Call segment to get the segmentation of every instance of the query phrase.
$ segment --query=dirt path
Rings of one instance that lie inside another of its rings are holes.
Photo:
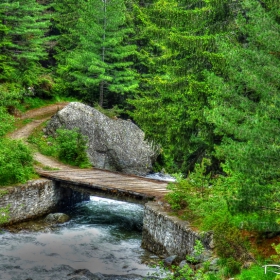
[[[23,139],[25,140],[31,134],[33,130],[43,122],[49,119],[53,115],[57,112],[62,109],[68,104],[70,103],[67,102],[62,102],[50,105],[41,108],[35,109],[28,111],[22,115],[20,119],[23,120],[29,119],[32,121],[31,122],[9,134],[9,137],[13,139]]]
[[[45,121],[49,119],[57,112],[65,107],[69,102],[61,102],[54,104],[50,105],[40,108],[31,110],[22,115],[20,119],[23,120],[30,119],[29,123],[22,127],[9,134],[9,137],[13,139],[22,139],[24,142],[36,127],[37,127]],[[55,169],[69,169],[70,166],[61,163],[54,159],[50,157],[45,156],[38,152],[35,152],[34,157],[35,161],[38,162],[37,169],[42,169],[46,168]]]

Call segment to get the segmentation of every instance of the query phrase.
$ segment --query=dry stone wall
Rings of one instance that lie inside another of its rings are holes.
[[[206,249],[209,250],[213,249],[212,233],[200,233],[192,229],[190,225],[187,221],[183,221],[174,216],[172,216],[165,211],[162,205],[158,202],[149,202],[145,205],[143,227],[142,247],[162,256],[167,256],[176,255],[179,260],[185,259],[186,255],[189,255],[193,252],[196,240],[200,240]]]
[[[8,220],[8,224],[10,224],[38,217],[60,209],[67,206],[73,205],[78,202],[89,200],[89,195],[77,192],[67,188],[63,188],[53,181],[45,179],[31,180],[28,183],[18,186],[7,188],[6,194],[1,195],[0,202],[0,209],[3,208],[9,207]],[[0,211],[0,215],[8,215]]]

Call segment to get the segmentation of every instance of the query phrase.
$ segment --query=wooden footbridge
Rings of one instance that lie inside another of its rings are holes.
[[[154,199],[158,199],[164,196],[168,192],[167,188],[167,182],[158,180],[150,179],[138,176],[121,174],[120,173],[97,169],[80,169],[70,168],[66,170],[48,171],[38,170],[38,173],[43,177],[45,177],[54,181],[62,187],[68,187],[81,192],[86,192],[92,195],[117,199],[122,200],[136,199],[145,201]]]

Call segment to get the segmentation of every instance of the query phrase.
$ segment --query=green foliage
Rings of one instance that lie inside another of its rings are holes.
[[[276,254],[271,256],[271,258],[274,262],[279,263],[280,263],[280,243],[278,244],[273,243],[272,246],[276,253]]]
[[[219,180],[215,181],[211,176],[211,174],[206,175],[206,169],[212,163],[207,159],[203,159],[201,164],[196,164],[194,171],[189,174],[188,178],[177,178],[177,182],[169,184],[168,188],[173,191],[167,194],[166,198],[174,210],[184,210],[180,212],[182,218],[189,220],[207,230],[211,229],[211,225],[215,220],[219,220],[219,217],[223,217],[227,212],[226,195]],[[196,210],[200,208],[200,212]]]
[[[13,129],[15,120],[13,116],[8,113],[14,113],[15,108],[18,107],[19,102],[20,98],[21,100],[22,94],[20,91],[15,85],[11,84],[3,83],[4,84],[0,84],[0,137],[4,136],[5,134]]]
[[[55,132],[57,133],[56,141],[58,144],[59,149],[58,152],[58,158],[64,162],[76,165],[82,168],[89,167],[91,166],[88,157],[86,153],[87,143],[87,138],[80,133],[79,133],[78,129],[69,130],[65,129],[59,129]]]
[[[14,121],[15,121],[13,116],[9,115],[6,108],[2,107],[0,107],[0,137],[2,137],[8,132],[13,129],[14,125]]]
[[[225,275],[228,276],[234,275],[240,272],[242,264],[246,261],[251,259],[249,253],[249,249],[245,239],[241,234],[241,230],[234,225],[232,217],[228,213],[225,217],[220,217],[220,220],[216,222],[213,226],[214,234],[214,240],[216,247],[215,249],[217,253],[222,259],[221,265],[225,267],[224,272]]]
[[[234,36],[229,36],[225,38],[217,37],[217,43],[226,63],[223,69],[223,77],[219,74],[208,73],[208,81],[211,91],[210,109],[205,111],[207,118],[215,127],[214,134],[219,135],[222,140],[215,148],[217,158],[223,163],[222,167],[227,176],[224,182],[231,191],[228,202],[232,213],[248,213],[247,220],[253,217],[252,213],[256,214],[255,219],[251,221],[251,227],[264,231],[278,231],[279,227],[275,221],[279,213],[280,190],[279,185],[279,158],[280,146],[279,129],[280,125],[279,88],[280,73],[279,69],[280,25],[271,14],[262,7],[258,1],[242,1],[241,11],[236,18],[235,23]]]
[[[30,179],[34,176],[33,161],[33,157],[31,152],[29,148],[21,141],[2,138],[0,141],[0,148],[1,152],[0,159],[0,185],[8,185],[18,183],[23,183]]]
[[[39,4],[37,1],[31,0],[11,1],[13,0],[3,0],[0,4],[0,47],[1,51],[0,60],[0,81],[2,82],[16,83],[22,86],[27,90],[28,87],[36,85],[38,77],[45,71],[39,63],[47,57],[46,44],[50,39],[44,34],[47,32],[50,22],[48,13],[46,13],[47,6]]]
[[[23,97],[22,102],[16,106],[21,112],[25,112],[25,111],[42,107],[59,102],[69,102],[76,101],[78,100],[72,97],[68,97],[55,95],[52,95],[52,98],[48,99],[43,99],[39,97]]]
[[[29,143],[35,144],[41,153],[48,156],[52,156],[58,159],[67,164],[78,166],[81,168],[86,168],[91,166],[86,152],[87,144],[87,138],[80,133],[77,129],[70,130],[64,129],[58,129],[56,132],[56,137],[49,136],[45,136],[40,130],[36,130],[28,139]]]
[[[23,100],[22,104],[20,104],[19,109],[24,112],[24,111],[39,108],[45,106],[51,103],[47,100],[42,99],[38,97],[24,97]]]
[[[190,280],[194,279],[205,280],[216,280],[221,279],[218,274],[211,272],[209,272],[207,262],[202,263],[202,268],[194,270],[191,268],[189,264],[185,264],[185,265],[181,267],[174,265],[170,268],[163,266],[165,265],[161,262],[160,261],[159,268],[159,272],[154,273],[153,275],[165,280],[183,280],[181,279]],[[196,243],[194,247],[194,252],[195,256],[199,256],[200,255],[204,252],[204,248],[201,242],[202,241],[196,240]],[[186,260],[190,263],[195,259],[192,257],[186,256]]]
[[[195,262],[195,261],[197,258],[198,257],[203,253],[204,249],[204,247],[201,241],[197,239],[196,241],[195,239],[195,243],[193,252],[192,256],[188,256],[187,254],[186,259],[186,260],[191,263]]]
[[[271,272],[267,272],[267,274],[264,273],[264,268],[260,266],[256,265],[254,265],[249,269],[245,269],[234,279],[243,280],[271,280],[276,279],[276,275],[275,274]]]
[[[56,1],[55,8],[57,12],[55,19],[56,25],[63,34],[59,42],[57,59],[59,60],[58,73],[79,95],[89,102],[93,103],[98,100],[101,107],[108,104],[112,100],[118,100],[116,95],[124,95],[135,92],[138,85],[137,81],[136,74],[132,67],[133,62],[131,58],[135,52],[136,46],[129,43],[129,38],[132,34],[132,29],[127,25],[126,16],[126,8],[124,0],[114,0],[106,1],[92,0],[88,1],[80,0],[74,5],[67,0],[62,1]],[[65,45],[69,47],[68,52],[65,52]]]
[[[279,88],[280,73],[279,68],[280,29],[279,20],[279,4],[274,1],[267,0],[260,3],[256,0],[232,1],[172,1],[156,0],[149,5],[141,7],[137,6],[134,11],[137,20],[140,24],[138,37],[142,44],[141,48],[142,62],[138,66],[142,74],[141,92],[128,101],[133,107],[131,114],[134,119],[143,129],[149,137],[160,143],[162,150],[163,165],[170,172],[178,172],[189,173],[204,157],[211,158],[212,162],[207,171],[213,170],[218,174],[225,175],[218,184],[226,193],[227,203],[231,212],[242,216],[244,226],[262,231],[276,231],[280,229],[275,221],[279,211],[280,190],[279,185],[279,129],[280,125]],[[180,203],[193,204],[177,189],[172,198],[176,208],[180,208]],[[191,183],[188,179],[183,187],[195,192]]]
[[[195,163],[200,161],[205,156],[211,156],[214,142],[213,127],[207,121],[203,112],[208,105],[209,92],[208,85],[203,75],[205,69],[219,68],[222,62],[215,41],[215,35],[225,31],[227,27],[223,22],[231,20],[232,16],[227,1],[170,1],[158,0],[138,12],[139,19],[142,23],[145,34],[149,34],[149,45],[144,49],[149,57],[149,70],[153,74],[143,77],[147,85],[135,96],[129,102],[136,109],[131,111],[131,115],[150,137],[160,143],[162,147],[165,166],[169,172],[176,172],[180,171],[186,173],[193,168]]]
[[[0,225],[8,222],[9,221],[9,217],[10,205],[7,206],[3,208],[0,208]]]
[[[96,103],[94,107],[100,112],[107,116],[111,118],[115,118],[120,116],[123,112],[124,114],[124,110],[119,108],[118,105],[116,105],[109,109],[105,109],[98,104]]]
[[[208,274],[203,271],[203,269],[199,269],[195,271],[194,271],[187,265],[186,265],[181,268],[177,266],[173,265],[171,268],[171,272],[169,268],[165,267],[163,263],[159,263],[159,271],[155,273],[152,274],[152,276],[156,277],[155,279],[159,278],[165,280],[182,280],[180,279],[191,280],[195,279],[204,280],[213,280],[220,279],[215,277],[215,275]]]
[[[238,217],[233,217],[228,210],[227,203],[227,199],[230,194],[223,184],[223,178],[211,178],[210,174],[206,173],[207,168],[212,163],[207,159],[203,159],[201,164],[196,164],[195,170],[185,179],[179,179],[177,183],[173,183],[168,187],[173,191],[165,197],[174,210],[180,210],[180,217],[189,221],[200,228],[207,231],[211,229],[214,233],[215,251],[223,260],[222,264],[224,267],[224,274],[228,276],[239,273],[242,263],[250,258],[246,241],[241,234]]]
[[[47,156],[52,156],[57,158],[58,156],[58,148],[57,146],[54,138],[50,136],[48,137],[43,134],[43,132],[38,129],[35,129],[33,133],[28,137],[28,142],[32,144],[35,144],[39,151],[43,154]]]

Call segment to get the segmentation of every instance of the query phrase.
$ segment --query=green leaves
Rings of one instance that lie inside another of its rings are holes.
[[[280,45],[279,4],[273,5],[271,1],[267,0],[261,5],[258,0],[230,1],[169,1],[159,0],[148,6],[137,9],[138,19],[142,25],[142,35],[147,43],[140,52],[146,72],[142,76],[141,92],[128,102],[136,108],[131,113],[134,119],[144,130],[148,136],[161,144],[162,150],[163,165],[170,172],[184,172],[185,174],[204,158],[212,158],[212,165],[208,167],[207,172],[212,171],[224,175],[223,187],[229,191],[228,205],[232,213],[246,213],[247,225],[252,225],[261,230],[277,230],[275,219],[279,210],[280,193],[279,188],[280,130],[280,86],[279,55]],[[177,208],[186,192],[181,184],[182,190],[177,189],[173,197]],[[263,225],[256,223],[259,218]]]
[[[35,144],[41,153],[48,156],[52,156],[58,159],[67,164],[78,166],[81,168],[86,168],[91,167],[86,151],[87,147],[87,138],[80,133],[79,133],[78,129],[69,130],[61,128],[56,130],[56,137],[51,136],[47,137],[43,135],[42,131],[36,130],[28,139],[29,143]]]
[[[77,129],[71,130],[63,129],[59,129],[55,132],[57,132],[57,136],[55,140],[57,142],[58,146],[58,158],[63,161],[67,163],[81,167],[81,168],[90,167],[91,165],[88,158],[86,151],[87,145],[87,141],[86,137],[79,133]]]
[[[23,142],[15,140],[11,140],[3,138],[0,141],[0,148],[1,152],[0,159],[0,185],[8,185],[16,183],[23,183],[30,179],[34,175],[33,162],[33,158],[32,154],[30,150]]]
[[[0,7],[0,17],[2,24],[0,27],[0,47],[1,51],[0,62],[0,80],[3,82],[15,82],[26,87],[36,85],[36,80],[43,72],[43,68],[39,63],[47,57],[46,44],[49,39],[45,35],[50,24],[49,15],[44,13],[47,7],[39,4],[35,0],[14,1],[6,0],[1,2]]]

